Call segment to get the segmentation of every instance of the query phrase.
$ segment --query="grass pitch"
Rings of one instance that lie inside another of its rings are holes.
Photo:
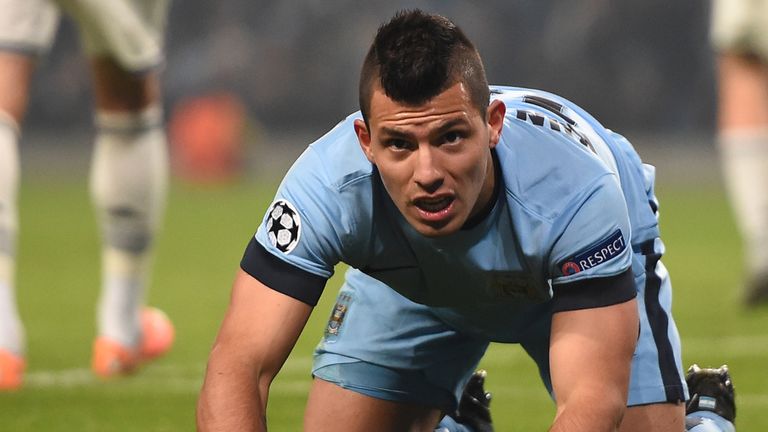
[[[235,186],[198,188],[173,184],[162,233],[148,302],[165,310],[176,324],[177,341],[172,353],[129,378],[100,383],[88,371],[98,291],[98,239],[84,179],[49,179],[33,173],[25,177],[20,197],[21,229],[17,296],[28,337],[28,370],[26,386],[16,393],[0,394],[0,431],[178,431],[194,429],[194,408],[209,350],[228,301],[230,285],[243,250],[273,194],[275,185],[251,181]],[[747,311],[740,306],[741,258],[737,236],[722,191],[718,188],[660,186],[662,231],[668,251],[664,259],[675,286],[675,316],[683,338],[685,366],[695,361],[704,367],[729,363],[737,390],[738,425],[741,430],[768,430],[768,419],[763,414],[768,407],[768,307]],[[494,394],[492,409],[498,431],[546,431],[555,408],[540,383],[534,365],[517,346],[493,345],[481,365],[489,371],[487,386]],[[310,383],[311,352],[323,329],[340,280],[334,278],[293,353],[272,388],[269,404],[269,420],[271,431],[300,431],[301,415]]]

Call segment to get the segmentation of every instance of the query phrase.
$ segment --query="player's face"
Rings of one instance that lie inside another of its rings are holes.
[[[472,103],[464,84],[457,83],[421,106],[403,105],[388,98],[380,87],[374,90],[370,104],[369,127],[361,120],[355,121],[355,129],[362,148],[369,160],[377,166],[384,185],[393,201],[409,223],[420,233],[430,237],[447,235],[458,231],[466,221],[484,208],[492,198],[494,183],[494,169],[491,150],[498,143],[506,107],[497,100],[489,106],[485,121]]]

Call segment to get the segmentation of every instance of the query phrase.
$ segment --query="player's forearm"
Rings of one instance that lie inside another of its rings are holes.
[[[610,397],[610,389],[604,393],[591,389],[590,391],[574,392],[566,403],[559,404],[558,411],[550,432],[612,432],[617,431],[626,408],[626,400],[618,395]]]
[[[260,382],[254,368],[242,362],[229,360],[217,354],[215,348],[207,368],[205,380],[199,398],[197,408],[197,427],[200,432],[217,431],[248,431],[263,432],[267,431],[266,422],[266,402],[269,383]]]
[[[550,349],[550,363],[553,391],[557,400],[557,414],[551,431],[577,431],[604,432],[617,430],[626,409],[632,358],[639,327],[636,300],[605,307],[558,312],[553,316]]]

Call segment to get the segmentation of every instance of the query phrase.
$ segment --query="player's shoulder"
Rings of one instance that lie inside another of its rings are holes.
[[[610,180],[604,179],[615,174],[615,169],[598,156],[594,143],[604,143],[603,134],[609,133],[595,120],[574,104],[554,94],[537,90],[511,87],[491,87],[493,97],[502,100],[507,107],[507,117],[497,149],[506,190],[514,202],[541,217],[551,219],[558,217],[565,209],[608,181],[617,183],[618,179]]]
[[[530,88],[495,85],[490,85],[491,99],[498,99],[504,102],[508,108],[519,109],[539,110],[543,109],[549,113],[557,115],[560,119],[568,123],[572,124],[579,120],[585,120],[589,122],[599,123],[593,117],[582,108],[574,102],[564,97],[554,93],[543,90]]]
[[[293,165],[286,178],[298,177],[313,182],[318,182],[318,185],[340,190],[360,182],[369,180],[373,174],[373,166],[366,158],[358,142],[353,126],[354,120],[361,117],[359,112],[350,115],[322,136],[310,144]]]
[[[547,91],[518,87],[490,86],[492,98],[501,100],[507,108],[506,114],[507,126],[513,128],[532,129],[555,138],[566,138],[587,148],[592,150],[593,141],[609,141],[611,133],[601,123],[585,110],[573,102],[563,97]]]

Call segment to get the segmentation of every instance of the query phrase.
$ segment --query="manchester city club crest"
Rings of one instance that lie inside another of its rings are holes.
[[[301,230],[301,220],[299,215],[295,208],[288,201],[280,199],[274,202],[270,208],[269,212],[266,219],[266,228],[268,237],[271,244],[283,253],[290,253],[296,246],[300,238]]]
[[[341,293],[338,298],[330,317],[324,334],[326,342],[334,342],[339,334],[345,317],[352,302],[352,296],[346,293]]]

